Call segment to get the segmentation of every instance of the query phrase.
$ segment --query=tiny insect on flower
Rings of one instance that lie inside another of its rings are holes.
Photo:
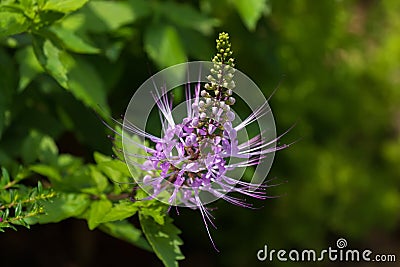
[[[252,208],[251,204],[242,199],[228,195],[231,191],[258,199],[267,199],[266,190],[267,184],[254,183],[241,181],[241,177],[235,177],[231,175],[236,170],[258,165],[270,154],[285,148],[290,145],[275,146],[281,136],[268,139],[261,133],[242,142],[238,136],[249,125],[255,122],[270,112],[269,106],[266,101],[255,109],[248,117],[237,123],[237,117],[232,107],[236,102],[234,93],[236,87],[234,61],[228,34],[222,32],[217,40],[217,54],[212,61],[211,74],[206,76],[208,81],[203,87],[200,81],[196,84],[193,94],[189,82],[186,86],[186,112],[182,120],[176,121],[173,115],[172,100],[168,95],[166,85],[160,88],[155,85],[152,96],[160,114],[162,129],[162,133],[160,137],[150,134],[125,118],[122,131],[139,136],[151,142],[150,146],[128,138],[129,143],[147,152],[146,156],[124,151],[124,158],[128,165],[140,169],[146,173],[143,177],[135,178],[136,183],[150,195],[147,199],[151,199],[164,197],[170,206],[182,206],[199,209],[211,241],[215,248],[208,226],[208,222],[214,226],[210,212],[205,206],[212,199],[223,199],[228,202],[242,207]]]

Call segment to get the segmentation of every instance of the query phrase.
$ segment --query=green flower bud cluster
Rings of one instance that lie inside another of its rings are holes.
[[[211,119],[213,124],[221,126],[226,122],[234,121],[235,115],[231,110],[230,106],[235,103],[235,99],[233,96],[233,90],[235,87],[235,83],[233,80],[235,70],[234,67],[234,59],[231,57],[233,53],[231,49],[231,45],[229,39],[229,35],[226,33],[220,33],[219,37],[216,41],[217,54],[213,57],[213,66],[210,70],[211,74],[207,76],[209,83],[205,84],[204,88],[200,93],[201,99],[198,104],[198,110],[200,114],[200,123],[204,123],[207,124],[209,119]]]
[[[210,70],[211,74],[206,77],[210,81],[203,87],[206,89],[201,91],[201,96],[207,98],[213,98],[219,102],[222,101],[227,105],[232,105],[235,103],[235,99],[232,96],[232,91],[235,87],[235,83],[233,80],[235,70],[234,67],[234,59],[231,57],[233,53],[229,39],[229,35],[226,33],[220,33],[218,38],[216,42],[217,53],[212,60],[214,64],[212,69]]]

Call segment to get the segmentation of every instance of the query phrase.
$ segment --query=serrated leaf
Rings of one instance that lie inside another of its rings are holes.
[[[97,164],[98,169],[100,170],[106,175],[113,181],[119,183],[117,182],[124,183],[129,182],[130,175],[131,175],[127,166],[125,163],[119,160],[115,160],[109,157],[107,157],[97,152],[94,153],[94,158]]]
[[[100,52],[100,49],[97,48],[89,44],[80,37],[77,35],[72,31],[63,27],[55,25],[53,25],[50,29],[50,31],[54,33],[62,42],[66,48],[72,51],[77,53],[90,54],[95,54]]]
[[[19,92],[22,92],[37,75],[44,72],[43,67],[41,66],[34,53],[32,46],[28,46],[24,48],[17,51],[16,56],[17,61],[19,65],[19,76],[20,74],[18,89]]]
[[[205,15],[197,10],[193,8],[193,6],[187,4],[165,1],[167,2],[160,2],[160,9],[163,15],[180,27],[185,27],[193,29],[198,31],[206,35],[213,33],[213,28],[219,25],[219,21],[214,18],[210,18]]]
[[[108,212],[99,222],[104,223],[114,221],[119,221],[128,218],[132,216],[138,211],[138,207],[132,202],[128,201],[122,201],[118,203],[113,205],[112,207]]]
[[[252,31],[255,30],[256,24],[263,14],[265,12],[268,10],[267,0],[231,0],[233,4],[238,12],[242,20],[248,29]]]
[[[60,12],[64,13],[68,13],[77,10],[83,6],[89,1],[87,0],[48,0],[43,7],[42,10],[51,10]]]
[[[141,214],[147,217],[151,217],[156,223],[162,225],[165,223],[166,213],[165,206],[155,204],[154,202],[147,201],[147,203],[141,202],[136,202],[140,205],[142,203],[143,207],[140,211]],[[143,197],[137,196],[140,200]]]
[[[173,26],[157,24],[151,26],[147,29],[145,34],[144,41],[145,50],[158,66],[162,68],[185,62],[186,60],[186,54],[180,40],[179,36]]]
[[[5,11],[1,11],[0,14],[0,38],[3,37],[16,34],[21,33],[25,31],[29,28],[30,24],[30,23],[24,15],[20,13],[9,12]]]
[[[96,228],[101,222],[105,215],[109,212],[112,207],[112,203],[109,200],[105,199],[101,199],[99,200],[93,201],[90,206],[90,209],[88,213],[88,219],[87,217],[88,225],[89,229],[92,230]]]
[[[33,46],[35,54],[38,60],[44,69],[64,88],[68,88],[68,76],[67,78],[68,70],[66,64],[62,61],[62,57],[65,52],[61,50],[56,46],[48,39],[43,39],[42,37],[35,35],[33,38]]]
[[[176,226],[172,224],[172,220],[169,216],[166,220],[164,226],[157,223],[151,218],[144,215],[140,212],[139,217],[141,226],[146,237],[159,259],[163,262],[166,267],[178,267],[178,260],[184,259],[184,257],[180,250],[179,246],[183,244],[182,240],[178,236],[181,232]]]
[[[124,240],[132,244],[148,251],[152,251],[152,249],[145,238],[143,236],[141,231],[133,226],[133,225],[126,221],[120,221],[114,222],[104,223],[99,226],[99,229],[108,234],[119,239]]]
[[[85,194],[65,193],[59,193],[59,195],[50,201],[45,201],[42,203],[45,213],[44,215],[39,215],[35,217],[31,218],[24,219],[30,224],[40,223],[40,224],[53,222],[58,222],[65,219],[78,216],[84,212],[89,205],[90,201],[89,196]]]

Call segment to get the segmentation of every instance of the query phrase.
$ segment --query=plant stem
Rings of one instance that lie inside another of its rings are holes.
[[[23,200],[20,202],[18,202],[14,201],[8,204],[3,204],[5,205],[0,206],[0,210],[1,210],[5,209],[10,208],[20,203],[23,204],[39,201],[39,200],[43,200],[54,197],[55,195],[55,193],[53,192],[51,192],[47,194],[44,194],[31,198]]]

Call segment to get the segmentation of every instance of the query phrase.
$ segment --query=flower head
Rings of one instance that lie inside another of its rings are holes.
[[[166,86],[159,88],[155,87],[152,95],[160,114],[162,126],[162,135],[158,137],[146,132],[125,119],[123,126],[124,131],[138,135],[150,141],[152,146],[129,140],[134,145],[148,152],[145,157],[132,153],[125,153],[125,159],[129,165],[142,169],[147,174],[142,177],[135,177],[136,182],[149,194],[149,199],[153,198],[162,199],[171,206],[185,206],[200,210],[209,235],[208,224],[212,217],[205,205],[213,200],[221,198],[233,204],[244,207],[253,207],[244,200],[227,194],[233,192],[260,199],[267,198],[265,190],[268,185],[241,181],[241,177],[235,176],[236,170],[259,164],[268,155],[286,147],[286,145],[277,147],[276,143],[279,138],[266,139],[261,133],[252,138],[240,143],[239,133],[249,125],[270,112],[267,102],[261,105],[247,118],[238,122],[237,117],[232,107],[236,101],[234,94],[236,86],[234,78],[235,72],[231,46],[228,34],[221,33],[217,41],[217,54],[212,60],[212,66],[207,77],[208,82],[204,86],[198,81],[193,93],[188,83],[186,87],[186,114],[182,120],[176,121],[173,116],[172,101],[167,93]]]

